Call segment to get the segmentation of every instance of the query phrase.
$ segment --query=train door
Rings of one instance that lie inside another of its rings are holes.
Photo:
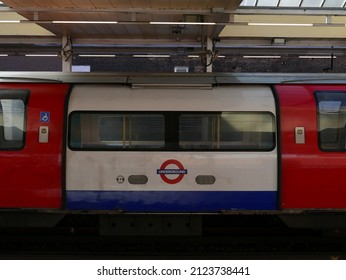
[[[262,86],[243,86],[221,87],[210,89],[193,88],[189,89],[163,88],[156,87],[135,89],[127,87],[107,85],[74,86],[71,93],[68,109],[68,132],[66,160],[66,188],[67,208],[75,209],[114,210],[136,212],[211,212],[239,210],[270,210],[277,209],[277,162],[275,102],[270,87]]]
[[[68,86],[61,84],[0,84],[0,173],[1,177],[0,190],[0,208],[60,208],[62,204],[62,149],[64,113],[64,102]]]
[[[283,209],[335,209],[346,208],[346,182],[344,178],[346,173],[346,140],[345,136],[346,112],[346,87],[342,85],[281,85],[276,87],[279,99],[280,107],[282,159],[282,198],[281,205]]]

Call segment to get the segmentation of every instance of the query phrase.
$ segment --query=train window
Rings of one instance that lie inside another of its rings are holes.
[[[23,148],[25,143],[25,127],[26,119],[25,121],[26,104],[28,95],[28,91],[18,90],[20,91],[12,90],[0,90],[0,150],[15,150]]]
[[[345,138],[346,130],[346,92],[316,92],[315,97],[317,106],[318,122],[318,130],[319,146],[321,150],[330,151],[346,151],[346,136]]]
[[[159,149],[164,147],[165,142],[164,135],[165,120],[164,116],[160,114],[148,113],[99,113],[73,112],[70,117],[70,127],[69,146],[73,149],[113,149],[117,150],[128,149]]]
[[[275,146],[275,131],[274,116],[268,112],[224,112],[220,113],[211,113],[181,114],[179,120],[179,148],[195,150],[201,149],[212,150],[272,150]]]
[[[75,111],[70,114],[69,120],[69,145],[70,149],[93,150],[187,150],[232,150],[239,151],[246,150],[263,151],[272,150],[275,146],[275,125],[273,113],[267,112],[211,112],[207,113],[197,112],[190,113],[180,112],[81,112]]]

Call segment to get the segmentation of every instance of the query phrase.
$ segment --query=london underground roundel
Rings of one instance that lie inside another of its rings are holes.
[[[167,183],[168,184],[176,184],[180,182],[187,173],[187,168],[186,170],[180,161],[173,159],[169,159],[162,163],[160,169],[157,169],[157,174],[159,174],[163,181]],[[176,168],[171,168],[174,167]],[[177,176],[172,176],[175,175]]]

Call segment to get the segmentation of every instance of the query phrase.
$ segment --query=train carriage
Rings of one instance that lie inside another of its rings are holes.
[[[66,196],[68,209],[97,209],[145,212],[216,212],[233,209],[260,210],[271,210],[277,208],[277,153],[275,135],[275,102],[270,88],[257,86],[242,86],[207,88],[174,89],[150,88],[133,89],[123,86],[77,85],[72,89],[68,108],[69,122],[68,128],[69,134],[66,155]]]
[[[346,167],[345,123],[346,84],[344,75],[320,74],[299,75],[293,74],[173,74],[108,74],[14,73],[0,73],[0,168],[1,172],[0,203],[1,211],[34,211],[64,214],[85,212],[90,213],[148,213],[158,214],[273,213],[281,215],[314,211],[320,213],[346,210],[346,185],[343,179]]]

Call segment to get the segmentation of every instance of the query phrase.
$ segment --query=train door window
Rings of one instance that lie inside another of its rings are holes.
[[[129,112],[123,113],[107,113],[73,112],[70,116],[69,145],[71,149],[113,149],[117,150],[128,149],[159,149],[165,146],[165,119],[162,114],[144,113],[133,113]]]
[[[275,127],[273,114],[269,112],[221,112],[219,113],[211,113],[181,114],[179,120],[179,144],[180,148],[184,149],[229,150],[272,150],[275,146]]]
[[[319,146],[321,150],[330,151],[346,151],[346,140],[345,136],[346,124],[346,92],[316,92],[315,96],[317,108],[318,132]]]
[[[28,97],[28,91],[22,90],[0,90],[0,150],[12,150],[23,149],[25,142],[25,136],[26,114],[26,105]]]

